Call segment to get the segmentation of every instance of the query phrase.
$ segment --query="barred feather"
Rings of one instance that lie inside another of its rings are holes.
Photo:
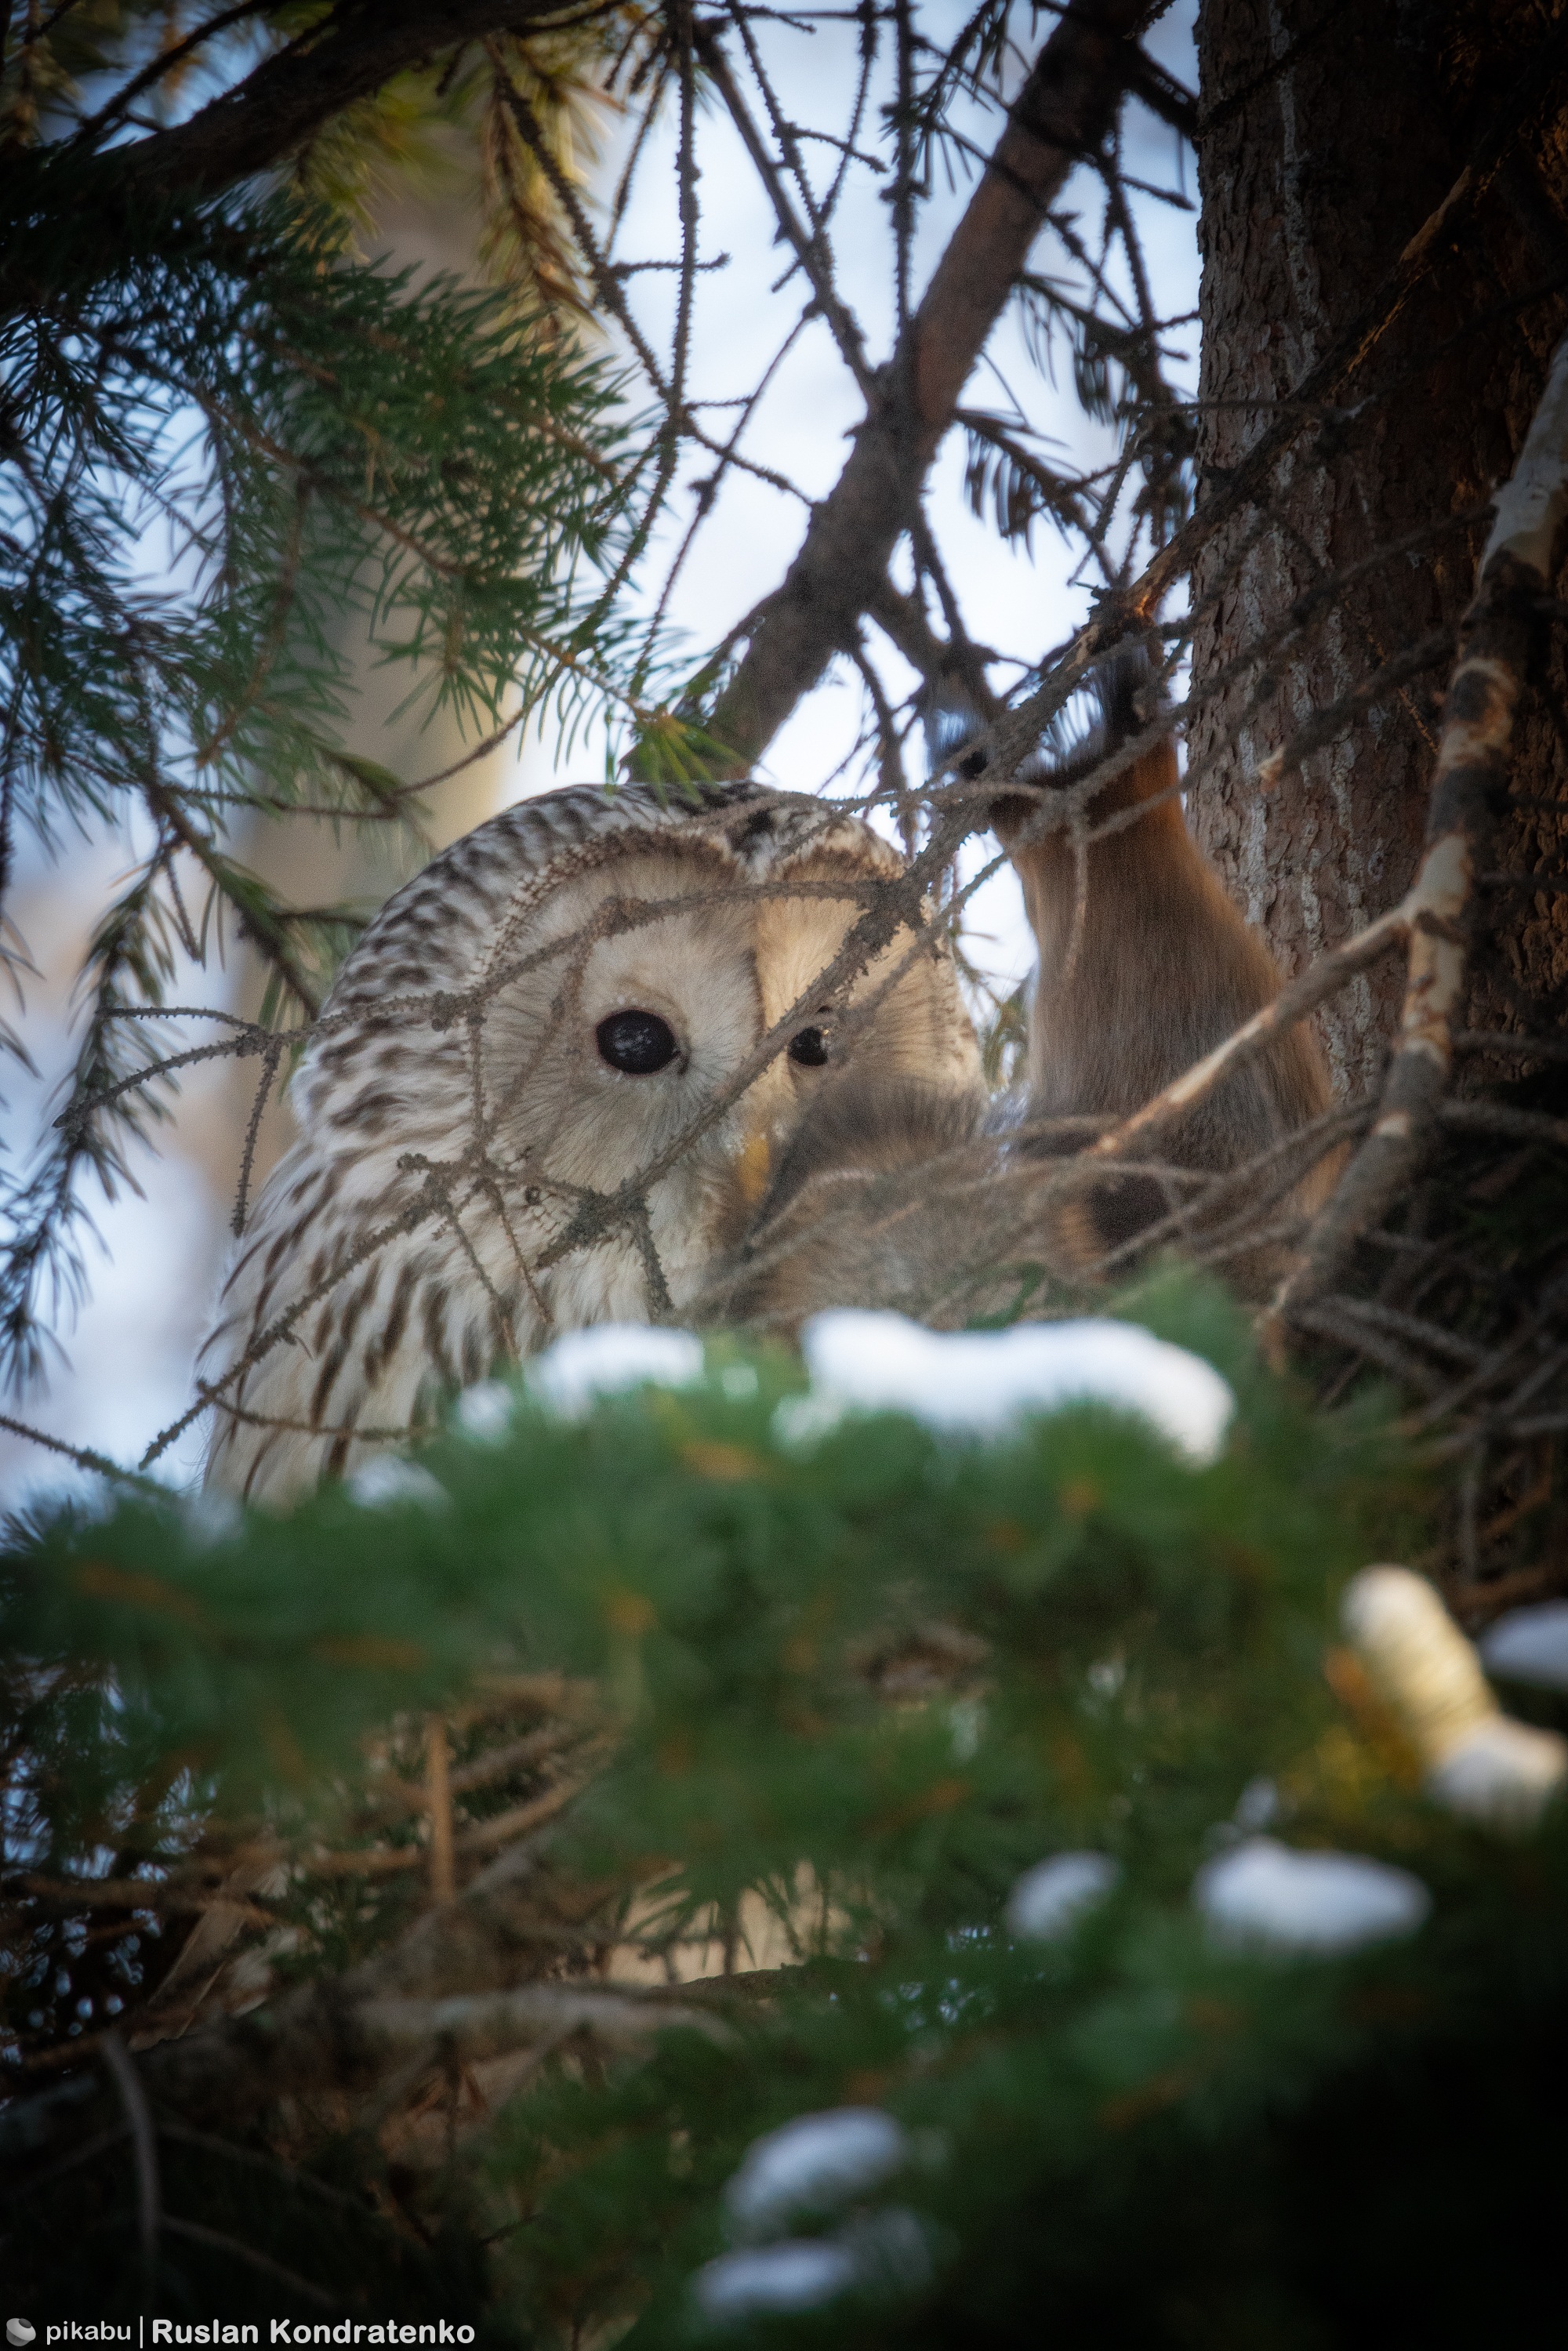
[[[644,787],[566,788],[508,810],[451,847],[392,900],[345,965],[292,1089],[301,1135],[266,1184],[225,1286],[202,1367],[215,1405],[208,1477],[254,1499],[283,1499],[428,1421],[443,1395],[538,1348],[561,1329],[678,1312],[746,1220],[775,1154],[821,1078],[780,1052],[729,1102],[716,1100],[768,1029],[808,991],[858,915],[865,880],[897,876],[903,861],[871,828],[817,799],[742,783],[667,804]],[[946,951],[910,953],[907,936],[870,963],[848,999],[869,998],[906,965],[853,1044],[881,1069],[967,1088],[978,1074],[976,1043]],[[636,1076],[608,1067],[594,1042],[599,1021],[633,1006],[667,1020],[681,1048],[668,1069]]]

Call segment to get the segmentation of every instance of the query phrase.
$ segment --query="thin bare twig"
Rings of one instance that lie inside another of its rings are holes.
[[[429,1863],[432,1900],[440,1905],[452,1901],[455,1891],[453,1807],[450,1777],[450,1753],[446,1724],[443,1718],[433,1714],[427,1726],[425,1807],[430,1823]]]
[[[111,2029],[103,2033],[99,2048],[125,2109],[135,2156],[138,2190],[138,2229],[145,2290],[151,2299],[157,2294],[160,2229],[162,2224],[156,2133],[147,2096],[138,2071],[118,2033]]]

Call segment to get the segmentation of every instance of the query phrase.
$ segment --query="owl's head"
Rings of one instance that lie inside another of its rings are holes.
[[[239,1378],[251,1410],[262,1388],[287,1387],[290,1415],[326,1433],[414,1410],[418,1387],[480,1377],[499,1354],[525,1353],[564,1328],[678,1311],[742,1228],[802,1113],[822,1083],[864,1071],[966,1091],[978,1079],[977,1051],[948,949],[920,919],[855,932],[862,917],[884,914],[904,861],[872,828],[820,800],[742,783],[663,801],[647,787],[567,788],[512,808],[451,847],[391,901],[346,962],[293,1091],[302,1138],[266,1186],[225,1298],[228,1317],[214,1339],[230,1365],[301,1296],[312,1301],[290,1326],[338,1366],[324,1388],[285,1343]],[[409,1230],[389,1230],[423,1203]]]

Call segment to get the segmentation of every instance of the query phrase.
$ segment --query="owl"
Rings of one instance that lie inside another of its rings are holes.
[[[1074,760],[997,782],[988,813],[1017,871],[1039,952],[1024,1085],[1010,1101],[988,1102],[952,956],[927,908],[908,901],[875,951],[849,942],[862,912],[887,904],[904,862],[871,827],[826,801],[742,782],[666,803],[644,787],[562,789],[505,812],[450,848],[392,900],[345,964],[293,1085],[301,1138],[268,1178],[225,1289],[202,1366],[214,1416],[208,1476],[252,1499],[280,1501],[428,1424],[440,1397],[577,1328],[605,1321],[744,1321],[789,1333],[821,1306],[896,1304],[934,1322],[1061,1304],[1061,1289],[1126,1268],[1143,1236],[1208,1240],[1242,1291],[1266,1296],[1283,1260],[1229,1235],[1239,1175],[1213,1210],[1197,1205],[1216,1174],[1256,1168],[1253,1200],[1285,1219],[1311,1213],[1334,1177],[1328,1078],[1319,1046],[1298,1026],[1188,1099],[1150,1165],[1086,1164],[1086,1183],[1051,1180],[1062,1157],[1158,1093],[1274,997],[1280,975],[1186,832],[1174,748],[1145,724],[1141,663],[1118,660],[1101,675],[1102,724]]]
[[[957,1100],[979,1099],[979,1056],[949,951],[936,933],[903,927],[886,946],[824,985],[850,929],[904,861],[872,828],[821,799],[740,783],[665,801],[643,786],[560,789],[505,811],[449,848],[391,900],[346,961],[292,1084],[299,1137],[266,1182],[228,1273],[200,1370],[214,1412],[208,1479],[255,1501],[283,1502],[427,1424],[440,1397],[590,1322],[683,1319],[753,1219],[777,1163],[817,1091],[854,1066]]]

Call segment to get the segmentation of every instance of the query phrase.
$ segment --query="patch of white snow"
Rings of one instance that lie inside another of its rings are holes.
[[[1507,1678],[1560,1690],[1568,1690],[1568,1601],[1559,1600],[1514,1610],[1498,1619],[1480,1638],[1478,1646],[1488,1670]]]
[[[514,1390],[501,1380],[486,1380],[465,1389],[456,1401],[455,1418],[464,1434],[480,1443],[497,1444],[504,1440],[510,1427],[516,1397]]]
[[[1009,1932],[1016,1938],[1042,1940],[1059,1939],[1069,1934],[1082,1916],[1108,1895],[1121,1877],[1121,1866],[1111,1855],[1092,1851],[1071,1851],[1053,1855],[1027,1869],[1013,1885],[1006,1907],[1005,1919]]]
[[[758,2240],[778,2231],[798,2210],[841,2203],[876,2189],[902,2168],[913,2153],[907,2135],[895,2118],[878,2108],[847,2106],[800,2116],[754,2142],[723,2194],[731,2232],[739,2239]]]
[[[569,1332],[528,1364],[526,1375],[529,1390],[559,1417],[581,1418],[599,1398],[625,1392],[645,1384],[679,1387],[693,1384],[703,1376],[703,1342],[690,1332],[638,1324],[607,1323]]]
[[[1425,1785],[1428,1795],[1456,1814],[1500,1831],[1524,1831],[1532,1826],[1550,1800],[1568,1780],[1568,1745],[1558,1733],[1520,1722],[1499,1712],[1478,1725],[1427,1771]]]
[[[1001,1332],[937,1332],[894,1312],[841,1309],[813,1317],[804,1327],[802,1344],[817,1408],[902,1410],[939,1430],[991,1436],[1007,1434],[1024,1417],[1080,1402],[1102,1403],[1141,1415],[1188,1458],[1200,1466],[1218,1458],[1236,1402],[1228,1383],[1204,1360],[1134,1325],[1101,1319],[1016,1326]]]
[[[1297,1851],[1266,1836],[1254,1836],[1204,1865],[1195,1878],[1194,1897],[1219,1944],[1327,1956],[1416,1932],[1430,1913],[1432,1898],[1427,1887],[1410,1873],[1368,1857],[1327,1851]]]
[[[718,2323],[736,2322],[758,2314],[816,2309],[837,2298],[858,2282],[861,2270],[853,2250],[832,2240],[792,2240],[728,2252],[706,2264],[692,2279],[692,2294],[703,2314]]]
[[[434,1476],[420,1466],[390,1453],[371,1456],[346,1479],[346,1488],[352,1500],[363,1509],[379,1509],[412,1504],[429,1509],[446,1506],[450,1497]]]

